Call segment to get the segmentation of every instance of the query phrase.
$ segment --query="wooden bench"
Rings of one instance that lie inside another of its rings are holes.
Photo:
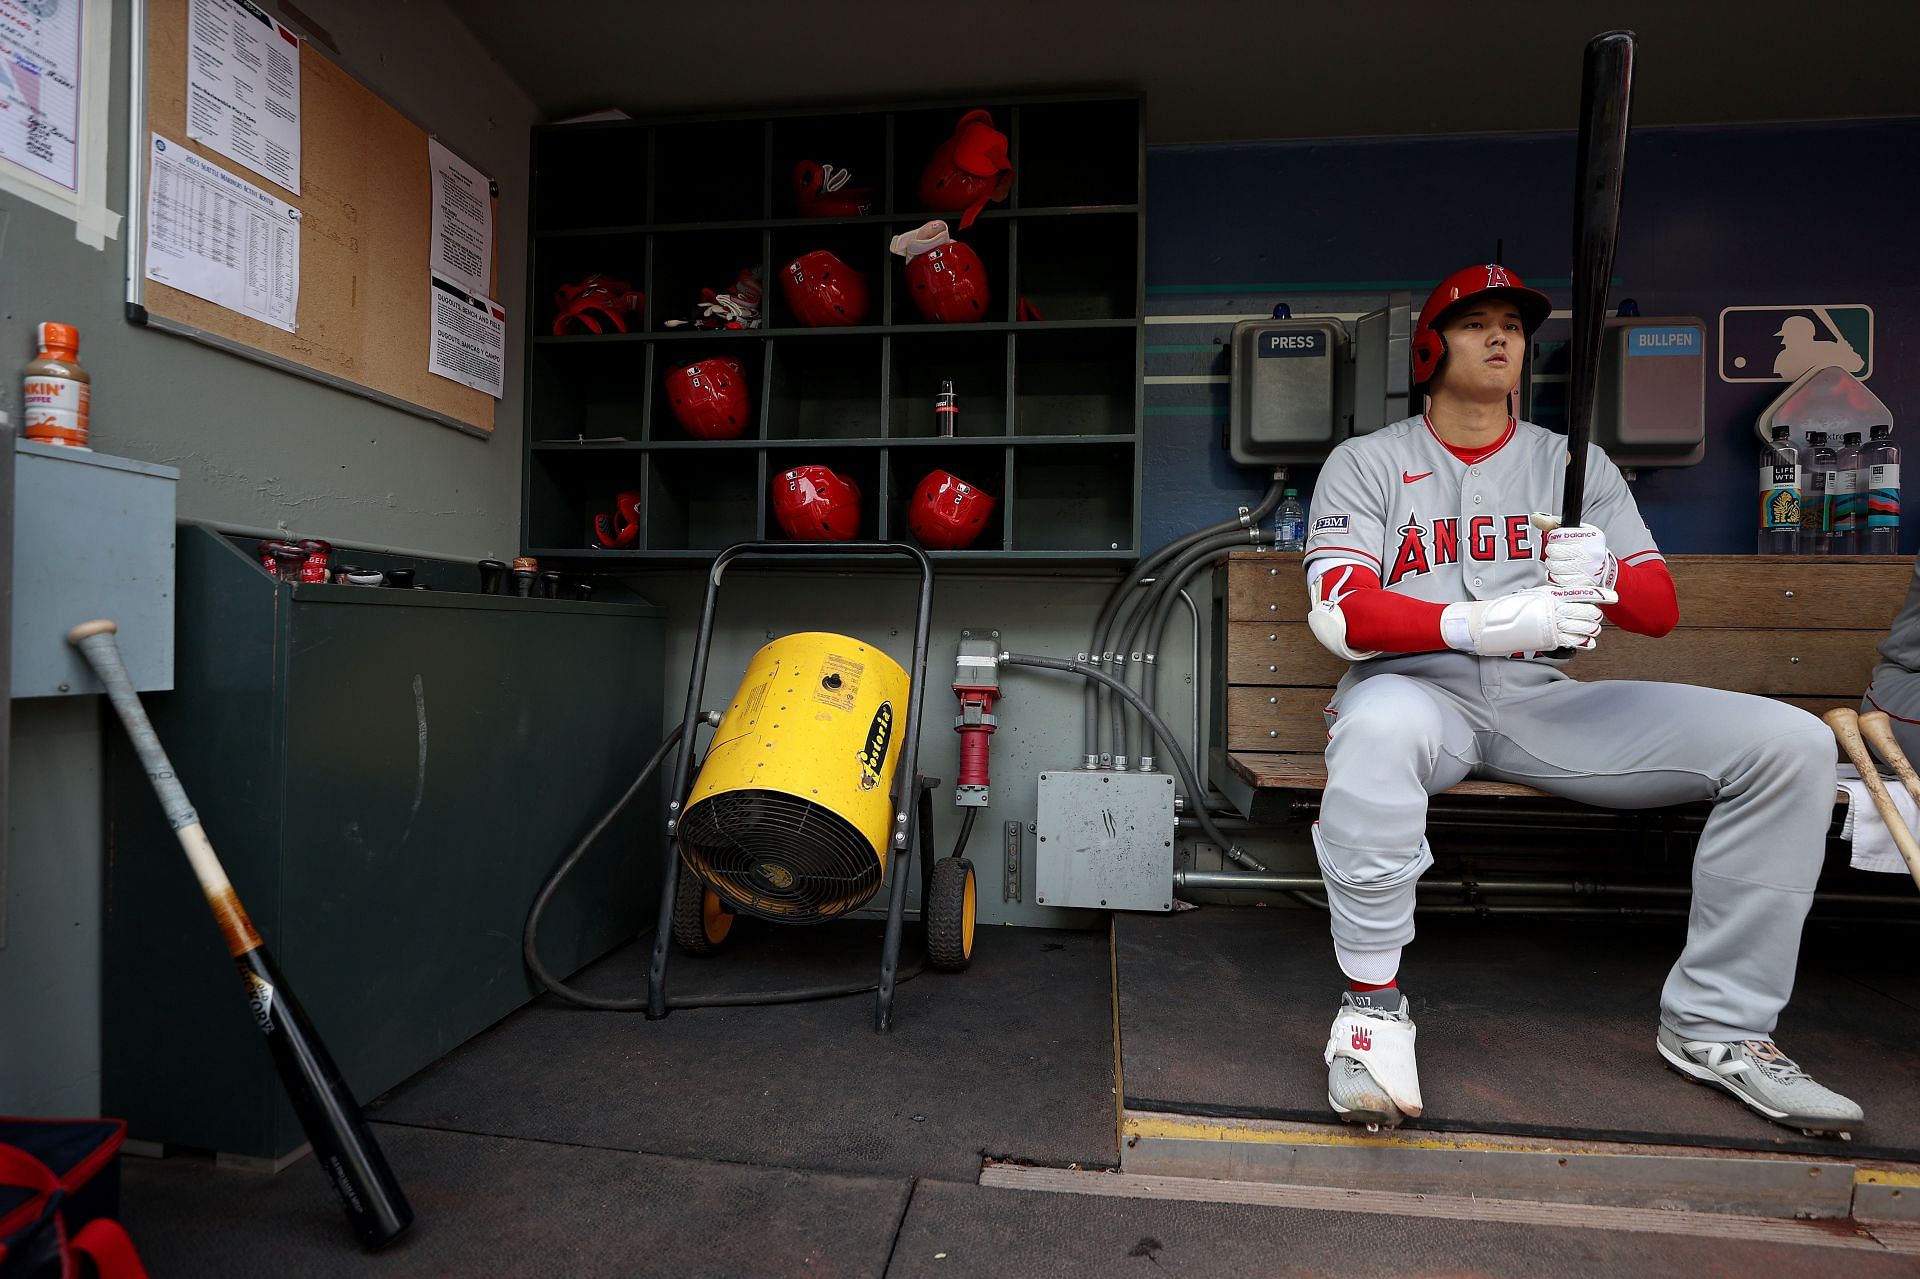
[[[1573,659],[1572,674],[1581,680],[1632,679],[1687,683],[1770,696],[1817,713],[1838,705],[1856,706],[1879,659],[1876,649],[1903,601],[1913,569],[1908,557],[1672,556],[1667,560],[1679,593],[1681,622],[1672,633],[1656,640],[1609,627],[1596,650]],[[1317,791],[1326,786],[1324,709],[1347,666],[1314,641],[1305,620],[1307,595],[1300,553],[1237,552],[1216,583],[1217,702],[1215,783],[1248,816],[1259,793]],[[1528,786],[1470,778],[1444,794],[1451,796],[1538,798],[1546,794]]]

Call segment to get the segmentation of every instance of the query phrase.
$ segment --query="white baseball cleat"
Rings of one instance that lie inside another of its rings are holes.
[[[1343,1121],[1364,1124],[1370,1132],[1399,1126],[1406,1118],[1419,1116],[1423,1109],[1414,1054],[1415,1028],[1410,1013],[1410,1003],[1397,988],[1362,993],[1344,992],[1323,1058],[1329,1067],[1328,1102]]]
[[[1815,1082],[1770,1040],[1754,1039],[1729,1042],[1686,1040],[1662,1024],[1657,1035],[1658,1050],[1671,1067],[1692,1080],[1723,1088],[1756,1112],[1784,1126],[1798,1128],[1809,1135],[1837,1135],[1845,1139],[1864,1124],[1864,1112],[1855,1102]]]

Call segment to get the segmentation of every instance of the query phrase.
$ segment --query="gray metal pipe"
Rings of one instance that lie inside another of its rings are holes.
[[[1624,895],[1679,898],[1690,897],[1692,890],[1685,885],[1614,883],[1602,880],[1564,879],[1506,879],[1480,880],[1427,878],[1417,882],[1419,890],[1505,895],[1529,894],[1584,897]],[[1321,876],[1272,872],[1174,870],[1175,889],[1230,891],[1318,892],[1325,888]],[[1920,906],[1920,898],[1883,896],[1863,893],[1816,893],[1816,902],[1836,904],[1882,905],[1902,909]]]

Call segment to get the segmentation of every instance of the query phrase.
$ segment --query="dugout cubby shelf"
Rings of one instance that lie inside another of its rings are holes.
[[[737,540],[783,536],[771,507],[771,484],[786,467],[820,462],[852,476],[861,488],[861,537],[909,538],[906,506],[921,478],[945,468],[999,500],[976,544],[964,551],[934,551],[937,560],[982,564],[1133,560],[1140,549],[1142,355],[1144,341],[1143,107],[1138,97],[982,99],[894,107],[546,126],[533,130],[522,549],[569,568],[698,562]],[[964,233],[956,216],[925,213],[916,194],[922,168],[965,110],[986,107],[1009,137],[1017,177],[1007,202],[990,205]],[[902,260],[890,254],[887,241],[937,215],[987,265],[992,300],[977,323],[927,322],[910,302]],[[672,417],[666,380],[677,367],[725,354],[740,361],[751,396],[748,418],[737,439],[692,439]],[[871,309],[858,325],[804,328],[786,307],[779,272],[797,255],[821,247],[866,274]],[[628,281],[647,298],[641,320],[627,333],[553,335],[555,289],[598,270]],[[763,328],[702,332],[666,325],[690,317],[702,288],[727,291],[744,266],[766,273]],[[796,162],[815,160],[851,170],[850,186],[871,188],[871,209],[822,219],[801,217],[791,181]],[[611,510],[617,493],[643,495],[639,544],[608,552],[593,546],[593,515]],[[955,438],[941,438],[932,407],[942,381],[952,381],[960,404]],[[1020,320],[1024,297],[1039,317]]]

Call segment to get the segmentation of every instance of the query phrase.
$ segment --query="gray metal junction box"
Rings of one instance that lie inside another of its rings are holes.
[[[1165,912],[1172,909],[1175,821],[1175,778],[1168,774],[1061,768],[1039,774],[1035,856],[1037,905]]]
[[[1252,465],[1320,460],[1351,431],[1353,383],[1348,368],[1348,335],[1345,325],[1334,316],[1242,321],[1234,326],[1230,356],[1232,374],[1229,430],[1230,454],[1236,462]]]

